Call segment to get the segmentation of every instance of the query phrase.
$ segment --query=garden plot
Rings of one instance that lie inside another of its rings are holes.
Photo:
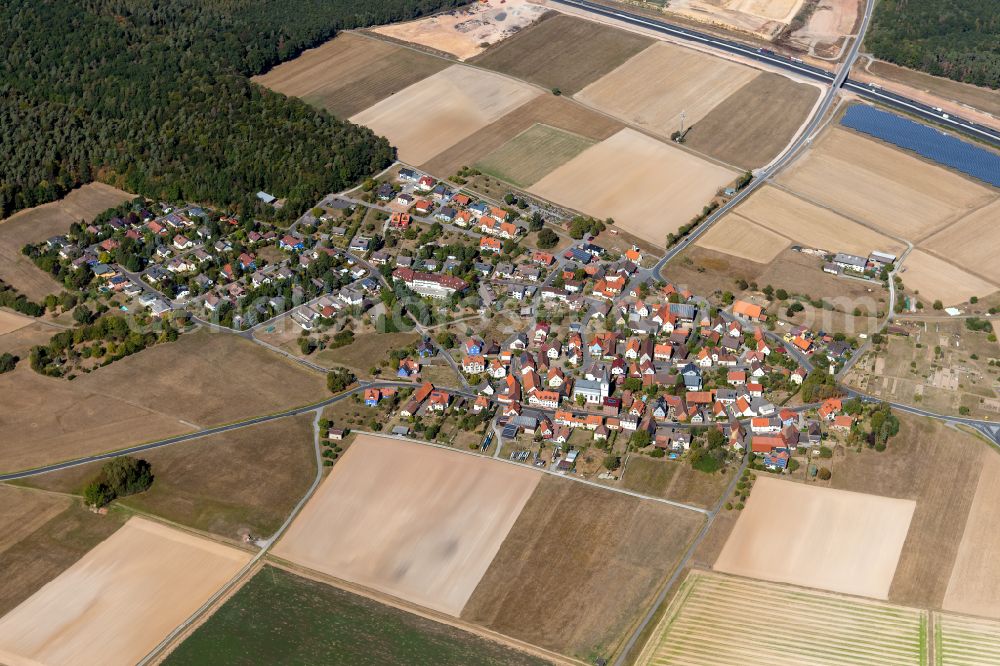
[[[135,664],[204,603],[251,559],[248,553],[182,532],[141,518],[132,518],[128,523],[0,620],[0,662],[13,666],[73,664]]]
[[[703,160],[691,154],[631,129],[623,129],[612,137],[586,150],[533,185],[529,191],[541,197],[593,216],[614,219],[617,227],[661,247],[667,235],[690,221],[712,199],[719,188],[731,182],[737,176],[736,172]]]
[[[759,75],[759,71],[743,65],[664,42],[656,42],[608,74],[586,87],[575,96],[579,100],[625,121],[663,136],[667,136],[680,129],[683,112],[685,128],[695,124],[732,93]]]
[[[741,516],[714,566],[715,570],[766,580],[792,583],[820,589],[886,599],[907,533],[916,502],[817,487],[762,476],[757,482]],[[782,520],[775,522],[775,515],[780,515]]]
[[[351,117],[352,122],[368,126],[377,133],[386,136],[398,150],[400,159],[410,164],[421,164],[542,93],[538,89],[501,75],[460,65],[454,65],[406,88],[398,93]]]
[[[792,587],[694,571],[684,581],[636,663],[642,666],[677,664],[704,666],[828,666],[832,664],[854,664],[868,666],[925,666],[927,650],[927,611]]]
[[[277,556],[328,575],[350,581],[456,617],[483,576],[542,475],[530,469],[408,442],[360,434],[273,550]]]

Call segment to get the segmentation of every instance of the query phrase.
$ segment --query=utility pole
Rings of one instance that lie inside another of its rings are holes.
[[[682,110],[680,114],[680,135],[683,136],[684,132],[684,122],[686,117],[686,113]]]

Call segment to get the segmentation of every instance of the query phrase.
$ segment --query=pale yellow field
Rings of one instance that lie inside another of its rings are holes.
[[[916,503],[912,501],[817,487],[763,476],[756,481],[750,497],[714,566],[716,570],[754,578],[882,599],[886,599]]]
[[[248,553],[140,518],[132,518],[128,523],[0,620],[0,662],[13,666],[100,664],[104,666],[135,664],[192,613],[251,559]]]
[[[959,265],[973,267],[976,272],[993,281],[1000,282],[1000,262],[996,261],[997,248],[1000,247],[1000,198],[996,198],[991,204],[971,213],[946,229],[939,232],[921,243],[921,247]]]
[[[16,331],[33,323],[35,319],[17,313],[4,310],[0,310],[0,335],[2,335]]]
[[[928,305],[940,299],[945,306],[964,302],[973,296],[983,297],[997,291],[997,286],[921,250],[917,249],[908,254],[902,265],[903,270],[899,273],[907,290],[918,293],[919,299]]]
[[[791,20],[802,5],[804,0],[671,0],[667,8],[668,12],[678,14],[697,21],[718,25],[727,29],[742,32],[747,32],[768,39],[775,37]]]
[[[822,249],[832,252],[846,252],[867,257],[872,250],[879,250],[899,255],[905,249],[905,245],[827,209],[810,203],[775,187],[765,186],[752,194],[737,210],[743,216],[806,247]]]
[[[501,75],[460,65],[454,65],[404,89],[398,93],[351,117],[352,122],[368,126],[378,134],[386,136],[398,150],[400,160],[413,164],[423,163],[509,112],[541,94],[539,90]]]
[[[733,92],[756,77],[760,72],[748,67],[690,49],[672,45],[665,42],[656,42],[604,76],[577,93],[576,98],[600,110],[665,137],[680,129],[681,113],[685,114],[684,126],[689,127],[707,114]]]
[[[275,555],[326,574],[375,589],[434,610],[458,617],[542,476],[532,470],[483,458],[372,435],[360,435],[273,549]]]
[[[765,228],[736,213],[730,213],[697,240],[696,245],[759,263],[769,263],[792,243],[787,238]]]
[[[618,228],[657,245],[665,245],[666,234],[689,222],[714,196],[718,188],[732,181],[737,176],[735,172],[700,159],[691,154],[628,128],[586,150],[533,185],[529,191],[552,201],[600,218],[613,217]]]
[[[802,4],[802,0],[729,0],[723,4],[731,10],[787,23],[792,19],[799,6]]]
[[[983,457],[983,466],[956,559],[952,570],[943,604],[944,609],[961,613],[1000,618],[1000,561],[996,556],[1000,549],[1000,515],[996,512],[1000,502],[1000,455],[988,450]]]
[[[422,45],[454,55],[463,60],[481,53],[487,46],[501,41],[534,22],[547,10],[543,7],[524,0],[488,0],[473,3],[446,13],[438,14],[406,23],[394,24],[373,28],[374,32],[397,39]]]
[[[905,152],[838,127],[827,131],[803,157],[778,177],[778,182],[793,190],[856,219],[866,221],[886,232],[910,240],[918,240],[946,226],[993,199],[995,192],[943,168],[927,163]]]

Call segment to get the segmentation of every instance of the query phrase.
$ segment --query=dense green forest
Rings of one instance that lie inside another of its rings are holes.
[[[255,205],[249,195],[262,188],[289,200],[288,215],[302,210],[320,194],[336,190],[387,164],[393,154],[387,142],[373,133],[251,84],[248,78],[333,36],[340,29],[412,18],[447,5],[463,4],[458,0],[6,0],[0,4],[0,186],[0,216],[63,196],[70,189],[96,178],[153,198],[198,200],[237,207]]]
[[[1000,87],[1000,3],[996,0],[878,0],[865,44],[876,57],[907,67],[924,71],[931,74],[995,89]]]

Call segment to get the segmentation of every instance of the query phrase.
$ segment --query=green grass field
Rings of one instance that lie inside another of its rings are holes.
[[[596,142],[579,135],[542,124],[535,124],[487,155],[474,166],[482,172],[500,179],[519,187],[528,187],[555,169],[578,155]]]
[[[934,661],[937,666],[950,666],[962,664],[995,664],[1000,662],[1000,622],[986,619],[943,613],[934,613],[935,640]]]
[[[305,579],[273,567],[265,567],[168,657],[164,663],[173,666],[191,664],[435,664],[516,664],[533,665],[545,662],[449,626],[425,619],[321,583]]]

